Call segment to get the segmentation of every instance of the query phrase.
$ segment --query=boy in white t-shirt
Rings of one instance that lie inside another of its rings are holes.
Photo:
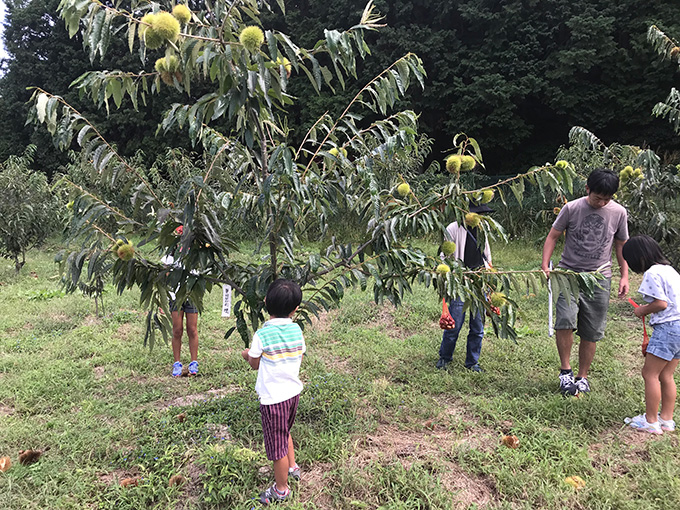
[[[290,493],[288,485],[288,475],[299,480],[300,470],[295,461],[293,442],[290,431],[294,422],[303,385],[299,378],[299,372],[303,354],[307,350],[301,328],[291,320],[302,299],[302,292],[298,284],[290,280],[278,279],[269,286],[264,303],[271,318],[254,334],[250,349],[242,350],[242,356],[258,374],[255,388],[258,393],[266,454],[268,459],[273,461],[275,483],[260,494],[260,502],[265,505],[287,499]]]

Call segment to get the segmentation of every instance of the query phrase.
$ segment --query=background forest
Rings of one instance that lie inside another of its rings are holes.
[[[677,69],[658,58],[646,38],[647,28],[653,23],[669,34],[680,33],[680,24],[674,15],[675,1],[634,2],[533,0],[484,1],[378,1],[374,3],[388,26],[366,35],[373,57],[358,63],[358,76],[374,76],[398,56],[410,51],[420,55],[427,73],[426,88],[409,91],[404,105],[420,114],[420,130],[434,141],[426,163],[441,159],[442,151],[450,147],[452,134],[461,131],[476,138],[485,151],[486,172],[493,175],[514,174],[542,161],[552,160],[558,147],[567,143],[568,129],[577,124],[595,133],[607,144],[614,141],[651,148],[662,154],[677,150],[679,144],[666,122],[650,115],[654,105],[664,98],[677,76]],[[32,166],[50,175],[67,162],[67,155],[55,149],[44,130],[25,123],[30,93],[25,87],[37,86],[64,97],[99,126],[106,138],[117,140],[121,154],[129,157],[141,149],[145,162],[150,163],[169,146],[181,146],[186,140],[170,133],[155,137],[159,114],[180,96],[172,87],[164,88],[161,94],[149,98],[148,107],[142,111],[112,111],[108,118],[89,101],[81,99],[67,86],[85,71],[111,68],[130,69],[140,68],[139,56],[128,52],[126,43],[117,39],[103,60],[90,61],[83,49],[81,33],[71,39],[57,13],[58,0],[8,0],[4,36],[9,58],[3,61],[0,87],[0,161],[22,153],[30,142],[40,147]],[[271,14],[262,21],[304,45],[314,43],[324,28],[345,28],[362,13],[364,0],[341,0],[334,2],[288,1],[285,15]],[[335,114],[355,95],[362,82],[348,83],[346,90],[336,87],[335,94],[317,95],[307,80],[292,80],[289,92],[300,99],[288,111],[288,124],[294,136],[302,137],[309,125],[325,111]],[[192,94],[200,96],[200,86]]]

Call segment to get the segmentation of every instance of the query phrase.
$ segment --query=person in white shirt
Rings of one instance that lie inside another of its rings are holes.
[[[479,235],[478,229],[453,222],[446,228],[446,240],[455,242],[455,250],[453,256],[464,263],[468,269],[474,270],[482,267],[491,268],[491,253],[487,238],[483,248],[479,245],[477,239]],[[449,311],[455,323],[454,328],[444,330],[439,351],[439,359],[435,366],[439,370],[447,369],[452,360],[458,337],[465,320],[464,301],[458,298],[452,300],[449,306]],[[474,372],[482,372],[479,361],[484,333],[484,318],[478,310],[475,314],[470,313],[469,329],[464,367]],[[494,210],[485,204],[470,206],[470,212],[480,214],[489,214]]]

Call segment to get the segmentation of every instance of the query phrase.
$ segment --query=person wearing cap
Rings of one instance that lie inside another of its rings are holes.
[[[491,268],[491,254],[488,239],[485,239],[483,251],[478,244],[478,228],[463,225],[453,222],[447,226],[445,240],[455,242],[455,249],[453,256],[464,263],[467,268],[473,270],[483,267]],[[455,322],[454,329],[444,330],[439,352],[439,359],[436,364],[436,369],[446,369],[451,362],[461,328],[465,320],[464,301],[458,297],[449,304],[449,311]],[[469,330],[467,340],[467,350],[465,364],[466,368],[475,372],[483,372],[479,364],[479,360],[484,332],[484,320],[482,312],[478,311],[474,314],[470,314]],[[470,212],[481,214],[487,214],[493,212],[492,208],[485,204],[470,206]],[[440,257],[444,258],[443,252]]]
[[[627,213],[625,208],[612,200],[619,186],[619,176],[609,169],[596,169],[588,176],[585,196],[569,202],[562,207],[544,243],[541,268],[549,278],[551,256],[559,239],[564,232],[565,238],[563,251],[558,267],[578,272],[599,272],[604,278],[600,280],[591,297],[582,292],[568,300],[561,292],[556,303],[555,331],[557,348],[561,366],[559,378],[559,389],[562,394],[573,396],[591,391],[587,376],[596,351],[596,343],[604,337],[609,301],[612,272],[611,263],[613,245],[620,270],[619,297],[625,296],[629,289],[628,266],[623,256],[623,246],[628,238]],[[574,377],[570,362],[574,331],[580,336],[578,375]]]

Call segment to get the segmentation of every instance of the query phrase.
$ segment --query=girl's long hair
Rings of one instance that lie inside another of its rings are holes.
[[[645,235],[639,235],[630,238],[623,246],[623,256],[631,270],[637,273],[643,273],[655,264],[670,265],[670,261],[666,258],[657,242],[649,236]]]

